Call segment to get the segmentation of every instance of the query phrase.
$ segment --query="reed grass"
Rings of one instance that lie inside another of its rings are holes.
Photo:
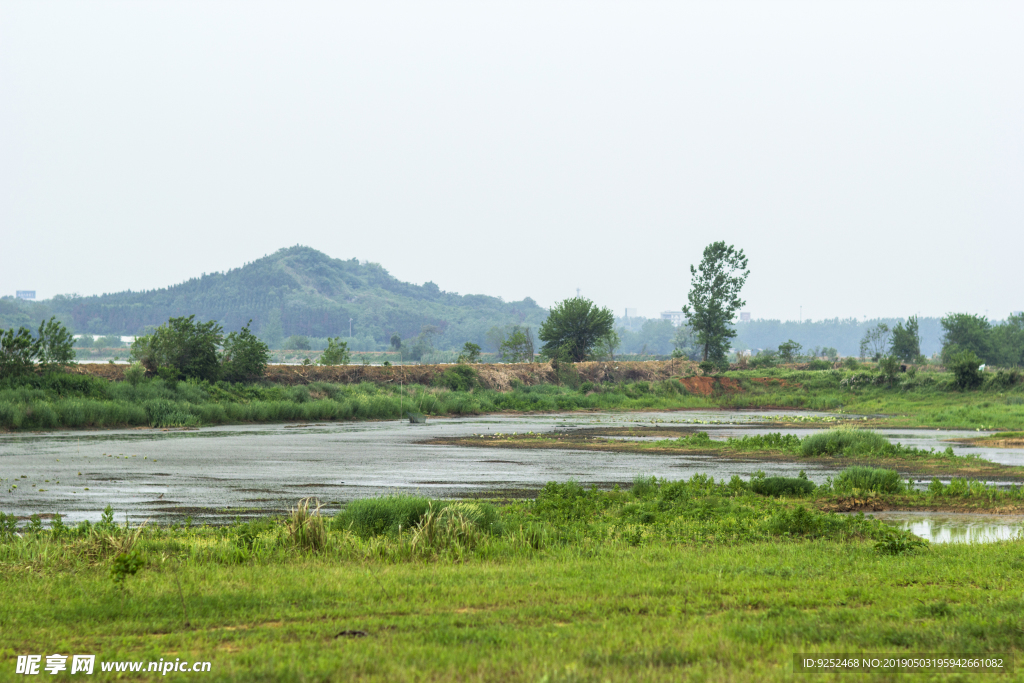
[[[845,468],[834,481],[833,486],[836,492],[843,493],[851,493],[855,491],[860,491],[890,494],[904,493],[909,489],[897,471],[888,469],[858,466]]]

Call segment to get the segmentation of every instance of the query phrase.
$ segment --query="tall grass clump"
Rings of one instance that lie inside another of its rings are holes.
[[[856,490],[895,494],[906,492],[907,486],[897,471],[871,467],[855,466],[844,469],[833,483],[834,491],[841,493],[847,493]]]
[[[402,529],[410,529],[417,525],[430,508],[432,501],[425,497],[398,494],[379,497],[360,499],[351,502],[333,518],[332,526],[336,529],[349,529],[362,539],[387,534],[396,534]]]
[[[801,441],[801,452],[803,456],[842,455],[863,455],[883,453],[891,449],[891,445],[887,439],[881,435],[871,431],[844,427],[839,427],[808,436]]]
[[[306,498],[300,500],[290,512],[285,527],[289,538],[294,545],[303,550],[319,553],[326,548],[328,540],[328,532],[325,518],[320,513],[322,506],[318,499],[313,507],[313,498]]]
[[[91,561],[98,561],[107,557],[123,555],[131,553],[140,539],[147,525],[147,521],[134,528],[130,527],[127,521],[122,525],[117,525],[114,521],[114,511],[109,504],[104,509],[101,517],[101,521],[93,525],[82,526],[77,530],[81,539],[77,548],[83,557]]]
[[[413,552],[426,553],[450,550],[470,550],[476,547],[482,537],[485,514],[480,505],[476,503],[459,501],[436,508],[432,502],[418,524],[413,530],[411,545]]]

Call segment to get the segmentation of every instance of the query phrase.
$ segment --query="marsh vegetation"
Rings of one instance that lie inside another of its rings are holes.
[[[670,482],[639,475],[628,490],[600,491],[569,482],[549,483],[535,499],[497,507],[485,501],[445,501],[395,495],[353,502],[332,518],[324,516],[315,501],[301,500],[287,515],[218,527],[118,525],[109,509],[99,524],[0,524],[0,563],[4,604],[20,617],[7,623],[4,635],[22,651],[43,651],[55,640],[75,639],[76,647],[105,659],[142,659],[172,651],[184,659],[213,661],[215,679],[364,680],[451,680],[470,676],[488,680],[676,680],[688,676],[710,681],[789,679],[793,652],[849,651],[920,652],[1015,652],[1021,648],[1020,600],[1004,587],[1024,577],[1017,541],[972,546],[931,545],[873,519],[819,511],[814,494],[755,479],[717,482],[705,476]],[[889,475],[852,471],[835,482],[851,491],[884,490],[894,482]]]

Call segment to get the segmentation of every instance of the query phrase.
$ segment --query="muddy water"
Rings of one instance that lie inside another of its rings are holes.
[[[1024,539],[1024,516],[1000,516],[980,514],[920,512],[879,512],[872,515],[877,518],[914,534],[933,543],[982,543],[998,541]]]
[[[314,496],[334,507],[348,500],[390,492],[415,492],[440,498],[531,491],[550,481],[574,480],[603,487],[629,483],[640,473],[677,480],[701,472],[719,479],[738,475],[746,477],[759,468],[771,475],[795,476],[801,468],[817,483],[838,472],[832,468],[793,464],[720,462],[713,457],[550,450],[513,450],[422,445],[416,442],[434,436],[462,436],[480,433],[546,431],[578,427],[648,424],[700,424],[716,438],[756,431],[779,431],[757,423],[776,414],[769,411],[689,412],[674,413],[582,414],[527,416],[486,416],[452,419],[430,419],[426,425],[412,425],[404,421],[294,425],[225,426],[186,431],[128,430],[0,435],[0,510],[21,516],[59,512],[70,522],[99,519],[101,508],[111,503],[121,521],[126,513],[132,520],[170,521],[188,516],[212,523],[284,510],[301,497]],[[928,434],[933,439],[970,433]],[[815,416],[789,411],[785,415]]]

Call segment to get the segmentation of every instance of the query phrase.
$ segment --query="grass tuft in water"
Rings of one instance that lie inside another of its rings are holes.
[[[845,455],[850,456],[876,454],[884,453],[892,446],[884,436],[871,431],[845,427],[839,427],[808,436],[801,441],[801,453],[805,456],[826,456]]]
[[[855,466],[844,469],[833,483],[834,490],[838,493],[850,493],[855,490],[894,494],[903,493],[908,489],[899,473],[893,470],[872,467]]]

